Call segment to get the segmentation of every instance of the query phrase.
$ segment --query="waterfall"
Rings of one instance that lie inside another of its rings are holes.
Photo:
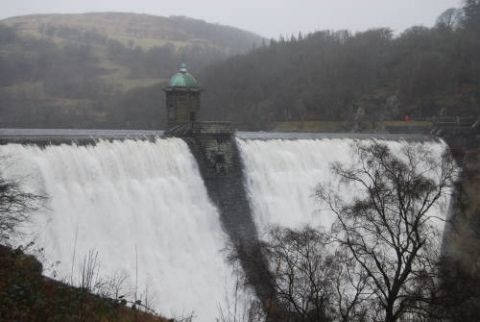
[[[127,276],[126,288],[132,296],[135,292],[138,298],[145,298],[146,292],[156,311],[168,317],[188,316],[192,311],[196,317],[194,321],[215,321],[220,306],[225,313],[237,305],[237,311],[241,311],[239,303],[232,299],[236,281],[222,251],[226,244],[227,237],[222,230],[217,210],[209,200],[195,161],[184,141],[177,139],[158,139],[154,142],[126,140],[113,142],[101,141],[93,146],[66,145],[41,147],[11,144],[0,147],[2,158],[2,174],[8,179],[17,180],[23,184],[24,189],[49,196],[46,206],[34,214],[31,223],[24,228],[23,243],[34,240],[36,249],[42,248],[41,257],[48,276],[61,280],[72,281],[78,285],[81,271],[88,254],[98,254],[98,273],[103,279],[120,274]]]
[[[315,198],[315,191],[319,184],[335,188],[339,187],[338,180],[331,172],[331,162],[338,162],[347,167],[353,163],[351,147],[355,140],[347,138],[326,138],[320,139],[282,140],[237,139],[245,169],[244,174],[255,223],[263,239],[271,226],[277,226],[298,229],[308,225],[329,229],[335,218],[334,214]],[[439,157],[446,148],[444,142],[427,142],[408,143],[424,145]],[[346,187],[342,185],[340,193],[347,201],[356,195],[355,186]],[[383,141],[395,153],[404,145],[404,141]],[[446,201],[441,203],[441,210],[445,215]]]
[[[127,276],[125,291],[144,300],[146,292],[156,311],[168,317],[188,316],[193,311],[196,321],[215,321],[221,309],[225,317],[244,315],[250,295],[240,291],[234,268],[226,262],[223,250],[229,240],[222,228],[219,212],[209,199],[196,162],[186,143],[179,139],[157,139],[152,142],[139,140],[103,141],[87,146],[63,145],[43,147],[14,144],[0,146],[1,172],[6,179],[18,180],[26,191],[48,195],[47,205],[33,214],[31,222],[24,227],[19,243],[24,244],[35,241],[31,251],[40,257],[48,276],[78,285],[83,266],[89,254],[98,254],[100,279],[107,281],[110,276]],[[241,135],[236,138],[243,165],[243,176],[254,223],[261,239],[272,225],[296,229],[307,225],[322,226],[327,230],[336,218],[330,210],[320,204],[315,197],[316,188],[319,184],[341,189],[343,198],[353,198],[357,193],[354,186],[341,186],[330,170],[332,162],[339,162],[347,167],[353,163],[351,147],[355,140],[351,138],[318,137],[293,140],[249,138]],[[423,145],[439,156],[447,147],[443,142],[429,141],[408,143]],[[237,190],[217,192],[225,198],[224,204],[235,206]],[[395,154],[406,142],[383,139]],[[218,189],[215,177],[210,184]],[[231,230],[242,228],[233,224]]]

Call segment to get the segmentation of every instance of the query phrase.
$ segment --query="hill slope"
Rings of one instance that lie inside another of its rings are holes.
[[[126,306],[127,302],[120,299],[112,299],[105,296],[94,295],[89,289],[74,287],[48,278],[42,275],[43,268],[41,263],[34,257],[26,254],[19,248],[13,249],[0,245],[0,301],[0,320],[5,321],[102,321],[131,322],[135,321],[150,322],[164,322],[173,321],[150,313],[142,312],[144,307],[140,306],[140,310]]]
[[[70,40],[81,33],[92,32],[121,42],[125,45],[134,46],[139,46],[144,49],[160,46],[170,43],[180,47],[195,45],[213,46],[229,54],[238,54],[250,49],[255,44],[259,44],[262,39],[256,34],[232,27],[208,23],[204,21],[180,16],[165,17],[143,14],[121,13],[87,13],[83,14],[54,14],[32,15],[9,18],[1,21],[6,25],[13,28],[20,34],[38,37],[44,37],[57,40]]]
[[[174,73],[181,62],[186,62],[194,73],[209,65],[223,60],[232,55],[246,52],[261,42],[262,38],[252,33],[233,28],[184,17],[163,17],[139,14],[119,13],[90,13],[86,14],[68,14],[34,15],[10,18],[0,21],[0,105],[1,111],[0,127],[86,127],[159,128],[163,123],[163,96],[161,89],[164,82]]]
[[[478,9],[468,11],[465,7],[466,19],[454,24],[442,14],[435,28],[413,27],[396,37],[390,29],[381,28],[358,33],[322,31],[307,36],[277,41],[241,56],[236,56],[208,68],[201,76],[205,89],[203,117],[210,119],[220,117],[241,123],[250,129],[272,129],[280,122],[299,123],[306,121],[332,121],[341,123],[348,121],[347,130],[370,130],[374,127],[381,127],[385,120],[399,120],[408,119],[429,121],[434,117],[450,116],[480,117],[480,1],[476,1]]]

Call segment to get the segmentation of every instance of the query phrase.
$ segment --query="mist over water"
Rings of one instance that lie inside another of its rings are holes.
[[[98,251],[100,277],[108,278],[116,273],[127,274],[127,288],[133,296],[136,283],[138,298],[148,290],[150,301],[158,312],[167,317],[188,316],[192,311],[197,317],[195,321],[214,321],[218,314],[218,306],[227,311],[232,305],[231,293],[234,289],[235,279],[222,251],[226,244],[227,238],[220,225],[218,212],[209,200],[195,161],[184,142],[178,139],[159,139],[155,142],[139,141],[128,141],[100,142],[94,146],[79,146],[71,145],[49,146],[44,149],[34,146],[8,145],[0,147],[0,154],[7,157],[3,171],[6,179],[20,179],[27,190],[46,194],[50,197],[47,208],[36,214],[31,225],[27,227],[23,242],[33,239],[38,247],[44,248],[43,259],[46,268],[54,264],[47,272],[49,276],[70,281],[72,277],[72,261],[74,283],[79,283],[83,262],[90,251]]]

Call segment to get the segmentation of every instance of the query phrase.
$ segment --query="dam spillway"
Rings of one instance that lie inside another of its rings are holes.
[[[340,137],[333,135],[308,139],[302,135],[296,140],[283,140],[270,133],[269,140],[255,138],[250,135],[244,135],[237,140],[244,164],[245,185],[252,208],[252,215],[261,238],[265,237],[270,227],[277,226],[294,229],[300,229],[307,225],[318,227],[328,230],[335,220],[334,214],[314,196],[319,185],[337,190],[341,196],[347,200],[352,199],[357,193],[354,186],[340,185],[338,179],[331,171],[331,165],[337,161],[347,168],[355,164],[352,152],[352,146],[356,140],[351,136]],[[416,145],[429,150],[439,159],[447,148],[446,144],[439,140],[419,140],[412,137],[385,136],[379,138],[378,142],[386,144],[394,154],[399,154],[400,149],[406,144]],[[447,196],[440,201],[439,206],[431,210],[439,212],[439,217],[445,218],[450,200]],[[368,143],[368,137],[357,136]]]
[[[144,141],[102,141],[93,146],[64,145],[41,147],[12,144],[0,146],[0,154],[4,156],[2,173],[8,179],[21,181],[26,190],[50,196],[46,208],[35,214],[31,223],[25,230],[24,241],[34,240],[36,247],[43,247],[43,263],[50,277],[78,284],[85,259],[91,251],[98,252],[99,266],[99,276],[106,278],[121,273],[128,277],[125,291],[136,292],[138,299],[148,289],[150,299],[158,312],[171,317],[185,317],[193,312],[197,321],[214,321],[220,307],[228,311],[229,292],[235,289],[235,278],[221,251],[226,246],[227,238],[221,227],[217,210],[209,200],[195,161],[186,144],[181,139],[158,139],[154,142]]]
[[[98,251],[101,275],[107,276],[121,272],[127,273],[130,291],[136,287],[138,295],[147,289],[158,312],[171,317],[187,316],[193,311],[197,321],[213,321],[218,317],[219,309],[240,312],[243,304],[235,302],[248,296],[237,293],[236,277],[222,250],[227,246],[236,226],[251,227],[263,235],[272,224],[295,229],[307,224],[328,226],[332,218],[322,212],[313,195],[317,184],[332,183],[333,179],[329,170],[330,162],[337,161],[347,165],[350,161],[349,148],[355,138],[366,139],[373,137],[384,140],[392,147],[399,146],[405,140],[428,146],[440,152],[445,149],[445,144],[422,136],[395,136],[258,133],[237,133],[234,139],[236,158],[241,159],[241,171],[234,171],[233,181],[223,176],[216,177],[212,168],[199,161],[198,153],[183,140],[175,138],[159,138],[158,133],[134,132],[129,133],[86,131],[71,132],[66,135],[44,131],[33,134],[27,130],[22,133],[12,131],[9,136],[0,134],[3,139],[0,154],[5,157],[2,169],[4,177],[20,180],[29,191],[43,193],[50,197],[47,207],[35,214],[32,223],[26,228],[25,243],[33,238],[38,248],[43,248],[43,262],[49,276],[69,281],[71,277],[77,280],[84,260],[90,251]],[[236,209],[235,216],[242,216],[242,210],[248,221],[232,217],[232,225],[225,227],[225,213],[229,209]],[[244,193],[240,207],[232,199]],[[209,196],[213,188],[221,198]],[[240,230],[239,235],[255,238]],[[208,179],[203,173],[209,171]]]

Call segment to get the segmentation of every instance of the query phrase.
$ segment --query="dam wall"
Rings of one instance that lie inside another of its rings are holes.
[[[165,131],[135,130],[104,130],[66,129],[23,129],[11,128],[9,129],[0,129],[0,145],[13,144],[13,143],[22,144],[30,144],[44,147],[51,145],[69,144],[84,145],[95,145],[99,140],[108,141],[139,140],[146,140],[153,141],[158,137],[162,137]]]
[[[380,139],[395,150],[405,142],[425,145],[440,154],[447,146],[434,137],[419,135],[272,133],[239,132],[234,134],[226,127],[210,123],[204,127],[193,127],[178,137],[163,137],[161,132],[134,131],[126,133],[81,131],[64,135],[48,131],[1,134],[0,154],[7,157],[1,169],[5,178],[23,182],[26,190],[50,196],[48,204],[35,215],[35,220],[25,228],[25,237],[18,243],[27,243],[32,240],[43,250],[40,255],[50,277],[75,282],[87,256],[98,253],[103,276],[128,275],[127,287],[140,298],[148,289],[156,309],[164,315],[175,317],[194,315],[197,321],[214,321],[219,315],[219,310],[230,316],[245,315],[252,294],[241,289],[236,271],[242,269],[257,296],[265,306],[273,293],[267,267],[256,245],[264,239],[270,227],[277,226],[295,229],[310,225],[327,229],[333,219],[332,214],[321,207],[315,198],[315,190],[318,184],[336,185],[329,170],[332,161],[348,165],[353,161],[348,151],[355,140]],[[241,267],[232,267],[227,258],[232,247],[238,252]],[[343,196],[355,196],[355,190],[344,190]]]
[[[333,189],[346,201],[351,200],[359,195],[355,186],[342,184],[332,172],[331,167],[333,163],[338,163],[347,168],[354,165],[355,159],[351,149],[356,140],[352,138],[331,138],[287,140],[276,139],[270,140],[237,138],[240,152],[244,165],[244,173],[246,190],[251,204],[253,218],[261,239],[266,240],[270,228],[276,226],[293,229],[300,229],[308,225],[328,232],[336,217],[328,207],[316,198],[316,191],[320,186]],[[443,141],[411,140],[410,144],[431,150],[439,159],[447,147]],[[380,140],[379,142],[386,144],[394,154],[399,152],[406,141],[402,140]],[[438,213],[438,217],[445,218],[449,208],[449,198],[439,203],[439,207],[431,210]],[[442,221],[440,229],[444,230]]]
[[[233,268],[227,261],[224,251],[230,240],[223,228],[220,213],[210,199],[195,159],[185,142],[178,138],[157,139],[152,142],[148,140],[99,141],[94,145],[79,146],[73,144],[51,145],[45,146],[10,144],[0,146],[2,176],[6,179],[21,183],[24,190],[49,197],[44,207],[33,214],[31,223],[23,228],[23,234],[16,244],[21,245],[35,242],[30,249],[42,262],[47,276],[80,286],[84,266],[94,258],[94,283],[111,281],[116,278],[125,278],[121,292],[127,299],[148,301],[156,311],[173,318],[195,316],[194,321],[214,322],[221,310],[225,316],[235,315],[235,310],[242,312],[241,291]]]
[[[228,251],[236,254],[249,284],[253,287],[257,296],[264,306],[269,306],[274,294],[271,278],[258,245],[258,233],[253,219],[247,194],[245,190],[242,162],[235,137],[230,132],[212,131],[209,127],[184,138],[196,159],[210,198],[218,209],[223,227],[229,236],[230,246]]]

